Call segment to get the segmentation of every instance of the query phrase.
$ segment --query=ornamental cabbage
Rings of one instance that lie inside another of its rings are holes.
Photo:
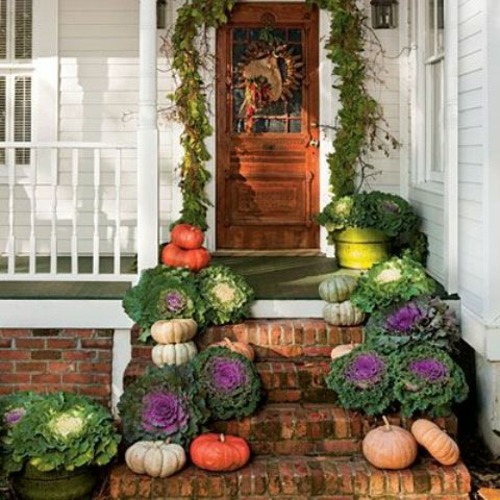
[[[207,404],[211,413],[211,418],[215,420],[225,420],[233,418],[239,419],[252,414],[256,409],[262,397],[262,390],[261,381],[253,363],[239,353],[233,352],[223,347],[211,347],[196,356],[192,362],[196,378],[207,394]]]
[[[164,440],[168,438],[171,442],[187,447],[192,439],[200,433],[202,425],[206,422],[209,416],[205,403],[205,393],[197,382],[189,365],[178,366],[168,365],[162,368],[150,367],[147,372],[126,388],[118,404],[125,441],[130,444],[140,440]]]
[[[369,415],[375,415],[383,413],[390,405],[393,399],[392,388],[392,378],[390,373],[388,359],[381,353],[362,345],[355,348],[349,353],[334,360],[331,364],[329,373],[326,378],[327,386],[337,394],[340,403],[344,408],[363,411]]]
[[[443,416],[450,412],[452,403],[465,401],[468,393],[468,388],[463,371],[446,352],[427,344],[421,344],[410,347],[406,347],[395,352],[390,356],[391,362],[391,369],[395,374],[394,393],[395,399],[401,404],[401,411],[403,415],[409,417],[420,411],[425,412],[433,416]]]

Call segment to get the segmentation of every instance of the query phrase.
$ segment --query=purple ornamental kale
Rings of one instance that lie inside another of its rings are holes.
[[[159,392],[148,394],[143,398],[142,426],[146,431],[153,432],[157,431],[162,432],[167,436],[173,434],[187,425],[189,418],[188,412],[184,406],[181,396],[174,393],[157,391]]]
[[[11,427],[17,424],[22,418],[25,414],[27,409],[23,408],[15,408],[5,413],[4,418],[4,422],[7,426]]]
[[[236,359],[232,359],[223,357],[218,357],[213,359],[210,371],[215,388],[223,392],[230,392],[237,388],[247,384],[249,381],[249,377],[246,368],[242,362]]]
[[[443,363],[436,359],[432,358],[425,359],[421,359],[413,361],[409,364],[409,370],[415,375],[423,379],[428,382],[437,382],[449,376],[449,370]]]
[[[364,353],[355,357],[351,363],[346,367],[345,374],[346,379],[356,385],[362,387],[370,385],[374,385],[379,382],[381,377],[384,373],[386,368],[385,364],[381,358],[375,353]]]
[[[415,302],[408,302],[408,303],[399,308],[387,317],[385,324],[385,330],[394,330],[401,333],[407,333],[425,316],[425,312]]]
[[[186,300],[182,293],[175,291],[171,291],[166,294],[164,299],[166,308],[169,311],[175,313],[182,311],[186,304]]]

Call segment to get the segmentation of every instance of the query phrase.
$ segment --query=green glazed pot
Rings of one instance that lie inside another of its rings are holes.
[[[82,467],[73,471],[59,470],[44,472],[38,470],[28,464],[22,472],[13,476],[12,483],[14,490],[19,498],[25,500],[85,500],[90,499],[98,478],[97,471],[94,467]]]
[[[388,239],[383,232],[375,229],[359,228],[348,228],[334,234],[336,257],[338,263],[340,267],[354,269],[368,269],[377,263],[386,260],[389,256],[389,244]]]

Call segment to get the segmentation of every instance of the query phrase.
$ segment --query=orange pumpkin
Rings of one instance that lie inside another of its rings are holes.
[[[248,344],[244,342],[237,341],[233,341],[226,337],[225,337],[223,341],[215,342],[208,347],[217,347],[221,346],[229,349],[234,352],[241,354],[251,361],[253,361],[255,357],[255,352],[253,348]]]
[[[460,453],[457,443],[443,431],[434,423],[425,419],[418,419],[412,424],[411,431],[417,442],[427,450],[433,458],[443,465],[453,465],[458,461]]]
[[[416,460],[418,449],[417,443],[412,434],[401,427],[389,424],[387,419],[384,415],[384,425],[371,430],[364,438],[362,444],[362,450],[363,454],[368,461],[377,468],[397,470],[407,468]]]
[[[193,272],[196,272],[209,265],[211,258],[210,254],[206,248],[202,247],[190,250],[184,250],[173,243],[169,243],[163,248],[161,258],[163,264],[173,267],[185,267],[189,269]]]
[[[250,449],[248,444],[245,439],[236,436],[212,433],[206,433],[195,438],[192,442],[190,448],[190,456],[193,463],[200,468],[211,471],[233,471],[242,467],[249,461],[250,455]]]
[[[204,235],[199,227],[188,224],[178,224],[172,229],[171,234],[171,242],[181,248],[188,250],[200,248],[202,246],[204,239]]]

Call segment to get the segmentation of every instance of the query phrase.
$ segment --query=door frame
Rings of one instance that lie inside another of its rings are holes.
[[[318,34],[319,56],[319,98],[320,102],[319,117],[319,123],[327,124],[334,123],[336,114],[334,110],[338,108],[338,94],[333,88],[332,68],[327,56],[323,41],[329,37],[330,13],[324,9],[319,9],[319,25]],[[214,133],[206,140],[207,149],[211,156],[206,165],[207,169],[211,174],[211,178],[207,185],[207,194],[210,200],[213,200],[214,206],[208,207],[207,216],[208,229],[205,235],[205,245],[211,253],[217,249],[216,240],[216,211],[215,207],[216,197],[216,115],[212,112],[209,117],[209,121]],[[320,211],[330,200],[329,186],[329,171],[327,161],[327,155],[332,151],[333,131],[327,128],[321,130],[319,152],[319,205]],[[172,211],[175,220],[175,214],[180,213],[182,205],[182,197],[174,175],[174,184],[172,196]],[[211,111],[216,109],[215,76],[206,72],[202,75],[205,81],[213,83],[213,90],[206,96]],[[320,226],[320,251],[333,258],[333,247],[327,243],[327,234],[325,227]],[[210,29],[207,39],[210,49],[210,53],[215,59],[216,41],[216,29]],[[174,150],[174,164],[179,164],[183,153],[179,144]],[[177,8],[182,4],[182,0],[175,0],[173,7],[173,23],[175,23]],[[271,0],[267,3],[304,3],[303,1],[291,0]],[[265,0],[239,0],[243,3],[266,3]]]

